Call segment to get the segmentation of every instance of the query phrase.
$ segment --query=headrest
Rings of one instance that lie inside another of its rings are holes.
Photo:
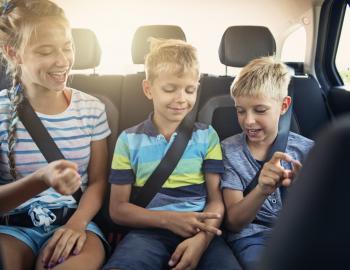
[[[97,67],[100,63],[101,53],[101,49],[96,36],[92,30],[81,28],[72,28],[72,34],[75,47],[75,62],[72,68],[76,70],[87,69],[91,69]]]
[[[149,51],[149,45],[148,40],[150,37],[168,39],[179,39],[185,41],[187,40],[183,31],[179,26],[173,25],[145,25],[147,26],[142,26],[137,29],[134,35],[132,43],[132,58],[134,64],[144,64],[145,57]]]
[[[264,56],[271,56],[275,54],[276,48],[276,44],[273,36],[269,29],[265,27],[261,26],[232,26],[227,28],[221,40],[219,51],[219,56],[221,63],[227,66],[236,67],[242,67],[246,65],[250,61],[253,59]]]

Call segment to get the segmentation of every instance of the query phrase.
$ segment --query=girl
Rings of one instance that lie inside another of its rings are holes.
[[[0,11],[0,52],[7,65],[8,70],[13,79],[13,87],[0,91],[0,242],[3,247],[3,259],[6,266],[11,269],[32,269],[34,265],[36,269],[52,268],[59,269],[99,269],[105,258],[102,234],[98,227],[91,221],[101,206],[106,183],[106,165],[107,153],[106,138],[110,133],[103,104],[93,97],[66,86],[68,75],[74,61],[73,43],[69,24],[62,9],[48,0],[13,0],[3,2]],[[60,160],[48,164],[18,117],[18,108],[24,98],[27,99],[67,160]],[[84,191],[79,203],[70,195],[81,186]]]

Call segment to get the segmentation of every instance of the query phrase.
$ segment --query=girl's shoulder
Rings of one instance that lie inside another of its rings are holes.
[[[72,94],[71,101],[73,106],[75,106],[81,108],[94,108],[102,110],[106,109],[104,103],[100,101],[97,97],[91,95],[79,90],[72,88],[71,87]]]

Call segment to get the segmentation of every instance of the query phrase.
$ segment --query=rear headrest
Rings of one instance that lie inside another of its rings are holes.
[[[134,64],[144,64],[145,57],[149,51],[149,46],[148,39],[151,37],[167,39],[179,39],[185,41],[187,40],[183,31],[179,26],[173,25],[145,25],[147,26],[142,26],[137,29],[134,35],[132,43],[132,58]]]
[[[75,47],[75,62],[72,68],[76,70],[85,69],[92,69],[97,67],[100,63],[101,53],[101,49],[96,36],[92,30],[81,28],[72,28],[72,34]]]
[[[261,26],[232,26],[227,28],[221,40],[219,51],[219,56],[221,63],[227,66],[236,67],[242,67],[246,65],[251,60],[259,57],[266,56],[270,56],[275,54],[276,49],[276,45],[275,40],[272,34],[268,28]]]

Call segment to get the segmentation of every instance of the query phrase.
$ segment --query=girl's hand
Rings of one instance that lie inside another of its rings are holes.
[[[42,262],[45,267],[51,268],[58,264],[62,263],[71,255],[78,255],[82,249],[87,237],[86,234],[85,227],[73,224],[69,224],[69,222],[57,230],[51,238],[46,246],[43,251],[43,255]]]
[[[36,172],[38,179],[45,182],[46,185],[55,189],[59,193],[64,195],[68,195],[72,194],[80,187],[81,183],[81,178],[78,172],[77,173],[78,168],[77,164],[66,160],[59,160],[50,163],[46,166],[40,169]]]

